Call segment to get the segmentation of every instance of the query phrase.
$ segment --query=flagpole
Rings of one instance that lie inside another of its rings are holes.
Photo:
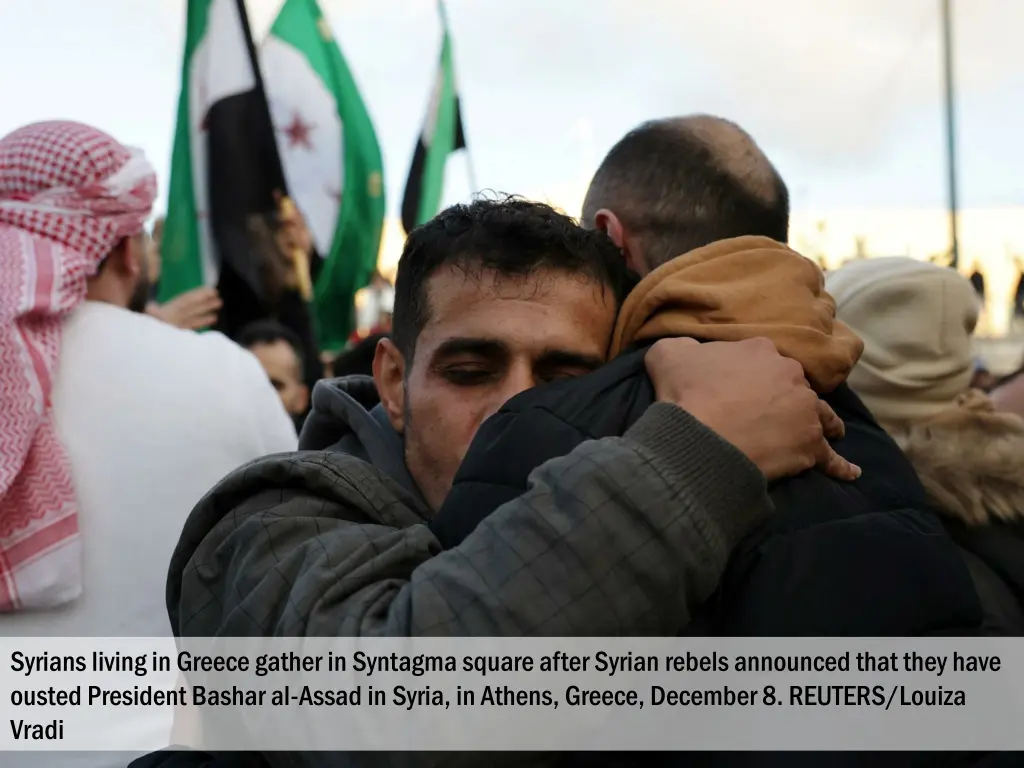
[[[467,177],[470,188],[470,194],[475,195],[479,190],[472,155],[469,149],[467,140],[465,150]],[[438,13],[442,27],[442,31],[443,37],[448,39],[450,46],[449,21],[444,0],[437,0],[437,5]],[[454,53],[452,50],[452,68],[454,73],[455,68],[454,63]],[[460,113],[458,117],[461,124],[462,117]]]
[[[477,185],[474,166],[471,154],[468,147],[465,149],[466,155],[466,160],[467,174],[470,187],[470,194],[473,195],[480,191]]]
[[[265,85],[260,66],[259,57],[253,38],[246,8],[245,0],[236,0],[236,5],[241,22],[245,32],[245,40],[247,52],[249,57],[261,107],[268,124],[274,126],[272,115],[266,93]],[[271,155],[277,183],[283,197],[289,194],[286,182],[281,159],[275,135],[275,139],[267,149]]]
[[[437,4],[438,12],[442,27],[443,34],[447,34],[448,30],[448,18],[444,0],[437,0]]]
[[[945,121],[947,145],[948,200],[950,223],[950,238],[951,266],[956,270],[959,266],[959,252],[957,218],[958,214],[955,120],[953,50],[951,14],[951,0],[942,0],[942,10],[945,100]]]
[[[274,130],[274,124],[260,65],[259,57],[252,33],[244,0],[236,0],[237,9],[245,32],[245,40],[262,111],[269,126]],[[276,208],[277,214],[286,220],[293,221],[298,217],[298,210],[290,197],[280,153],[274,134],[267,150],[271,153],[273,167],[276,173],[275,185],[280,193],[280,199],[271,201]],[[297,247],[290,255],[293,266],[297,288],[304,301],[308,303],[313,300],[313,282],[309,254]]]

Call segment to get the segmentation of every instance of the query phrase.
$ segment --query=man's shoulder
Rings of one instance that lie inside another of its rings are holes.
[[[832,444],[839,455],[862,467],[863,473],[857,480],[846,482],[830,477],[817,468],[796,476],[782,479],[771,485],[770,492],[777,514],[765,523],[765,529],[775,534],[805,532],[816,527],[833,525],[844,521],[881,532],[896,527],[933,531],[938,530],[938,519],[931,509],[925,492],[914,470],[896,444],[872,422],[845,413],[846,436]]]
[[[243,359],[249,357],[246,350],[218,331],[204,331],[200,332],[181,329],[147,315],[137,315],[137,322],[145,324],[145,332],[153,336],[155,340],[174,346],[197,355],[205,355],[212,358]]]
[[[361,568],[360,564],[390,548],[398,560],[404,554],[393,533],[420,525],[421,551],[430,545],[425,516],[399,485],[367,463],[351,456],[327,451],[302,451],[274,454],[247,463],[220,481],[193,509],[185,522],[169,566],[167,601],[172,626],[188,634],[205,634],[232,623],[231,614],[244,624],[255,615],[239,610],[241,606],[258,604],[260,630],[265,632],[270,620],[290,627],[296,616],[283,620],[281,612],[297,610],[289,598],[317,593],[327,594],[329,589]],[[226,600],[208,600],[211,589]],[[373,565],[362,570],[373,582]],[[219,563],[200,573],[199,564]],[[239,590],[237,580],[248,586]],[[258,587],[257,600],[250,597]],[[390,537],[389,544],[376,545]]]
[[[156,345],[160,347],[206,355],[213,357],[245,355],[245,351],[221,333],[213,331],[199,332],[181,329],[147,314],[128,310],[101,302],[91,301],[84,303],[71,314],[65,330],[70,333],[97,334],[102,330],[118,336],[129,336],[138,342]]]
[[[228,474],[196,505],[186,521],[174,559],[189,558],[194,547],[225,520],[232,529],[256,520],[260,526],[270,522],[278,528],[298,521],[312,519],[341,521],[349,524],[387,526],[402,529],[425,521],[425,513],[401,486],[371,465],[353,456],[330,451],[295,451],[268,455],[248,462]]]
[[[178,328],[153,317],[138,313],[126,313],[128,317],[122,318],[121,323],[131,324],[133,334],[153,352],[166,359],[170,368],[185,371],[191,370],[190,364],[207,368],[212,373],[217,373],[209,378],[221,386],[225,383],[223,376],[237,372],[247,377],[256,374],[261,374],[255,380],[263,382],[262,370],[256,358],[248,351],[218,331],[193,331]]]
[[[286,496],[296,501],[299,506],[308,505],[313,517],[321,513],[327,503],[334,503],[354,514],[353,522],[380,523],[402,527],[424,521],[414,501],[401,485],[369,463],[351,455],[329,450],[313,451],[307,450],[273,454],[256,459],[240,467],[223,479],[210,495],[219,498],[218,506],[238,511],[262,509],[260,498],[266,491],[282,499]]]

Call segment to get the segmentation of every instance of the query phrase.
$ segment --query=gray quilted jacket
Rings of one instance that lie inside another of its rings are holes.
[[[319,383],[300,447],[317,449],[267,457],[245,465],[227,477],[200,502],[187,521],[170,566],[167,595],[172,628],[181,636],[528,636],[670,635],[686,625],[693,610],[713,592],[732,546],[771,509],[763,476],[743,455],[676,406],[656,403],[624,436],[591,441],[533,471],[530,491],[497,511],[459,546],[444,553],[424,523],[430,514],[405,470],[400,440],[381,413],[371,379],[357,378]]]
[[[458,546],[445,552],[428,528],[429,511],[404,466],[401,438],[392,431],[378,404],[371,380],[361,378],[319,383],[298,453],[270,456],[241,467],[210,492],[189,516],[170,566],[167,595],[171,624],[177,636],[595,636],[676,634],[716,586],[732,546],[771,510],[764,477],[741,453],[674,405],[654,404],[624,436],[586,442],[567,455],[544,464],[531,474],[529,492],[495,511]],[[528,754],[321,753],[238,755],[239,765],[310,768],[379,766],[574,765],[572,756]],[[231,756],[169,752],[153,754],[133,765],[143,767],[235,765]]]

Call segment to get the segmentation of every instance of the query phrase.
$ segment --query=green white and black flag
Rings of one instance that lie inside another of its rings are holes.
[[[165,226],[161,247],[160,301],[202,285],[217,286],[224,304],[216,327],[233,336],[244,324],[268,315],[266,252],[273,249],[271,232],[278,207],[274,193],[288,194],[274,132],[243,0],[188,0],[186,40]]]
[[[445,170],[448,159],[453,152],[467,149],[455,76],[451,38],[443,3],[439,3],[443,32],[441,56],[425,120],[415,149],[403,199],[401,213],[403,227],[407,233],[432,217],[438,212],[444,187]]]
[[[351,71],[316,0],[286,0],[260,50],[261,66],[277,134],[279,151],[291,194],[303,214],[323,261],[314,291],[314,312],[321,349],[335,351],[343,348],[352,330],[355,293],[369,282],[377,266],[385,211],[381,153],[373,124]]]

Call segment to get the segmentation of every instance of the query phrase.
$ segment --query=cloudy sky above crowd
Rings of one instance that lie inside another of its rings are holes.
[[[936,207],[945,203],[940,0],[448,0],[466,129],[480,187],[553,198],[570,208],[602,155],[625,131],[647,118],[700,111],[724,115],[747,127],[775,161],[789,183],[796,208]],[[65,117],[91,122],[148,151],[166,186],[183,48],[184,0],[0,1],[0,65],[6,87],[0,105],[0,133],[32,120]],[[1024,205],[1024,60],[1018,43],[1024,26],[1024,2],[1013,0],[955,0],[961,195],[966,206]],[[384,152],[389,209],[396,211],[437,59],[440,32],[433,0],[320,0],[367,100]],[[264,34],[283,0],[247,0],[256,36]],[[446,196],[451,202],[469,193],[464,166],[451,166]]]

